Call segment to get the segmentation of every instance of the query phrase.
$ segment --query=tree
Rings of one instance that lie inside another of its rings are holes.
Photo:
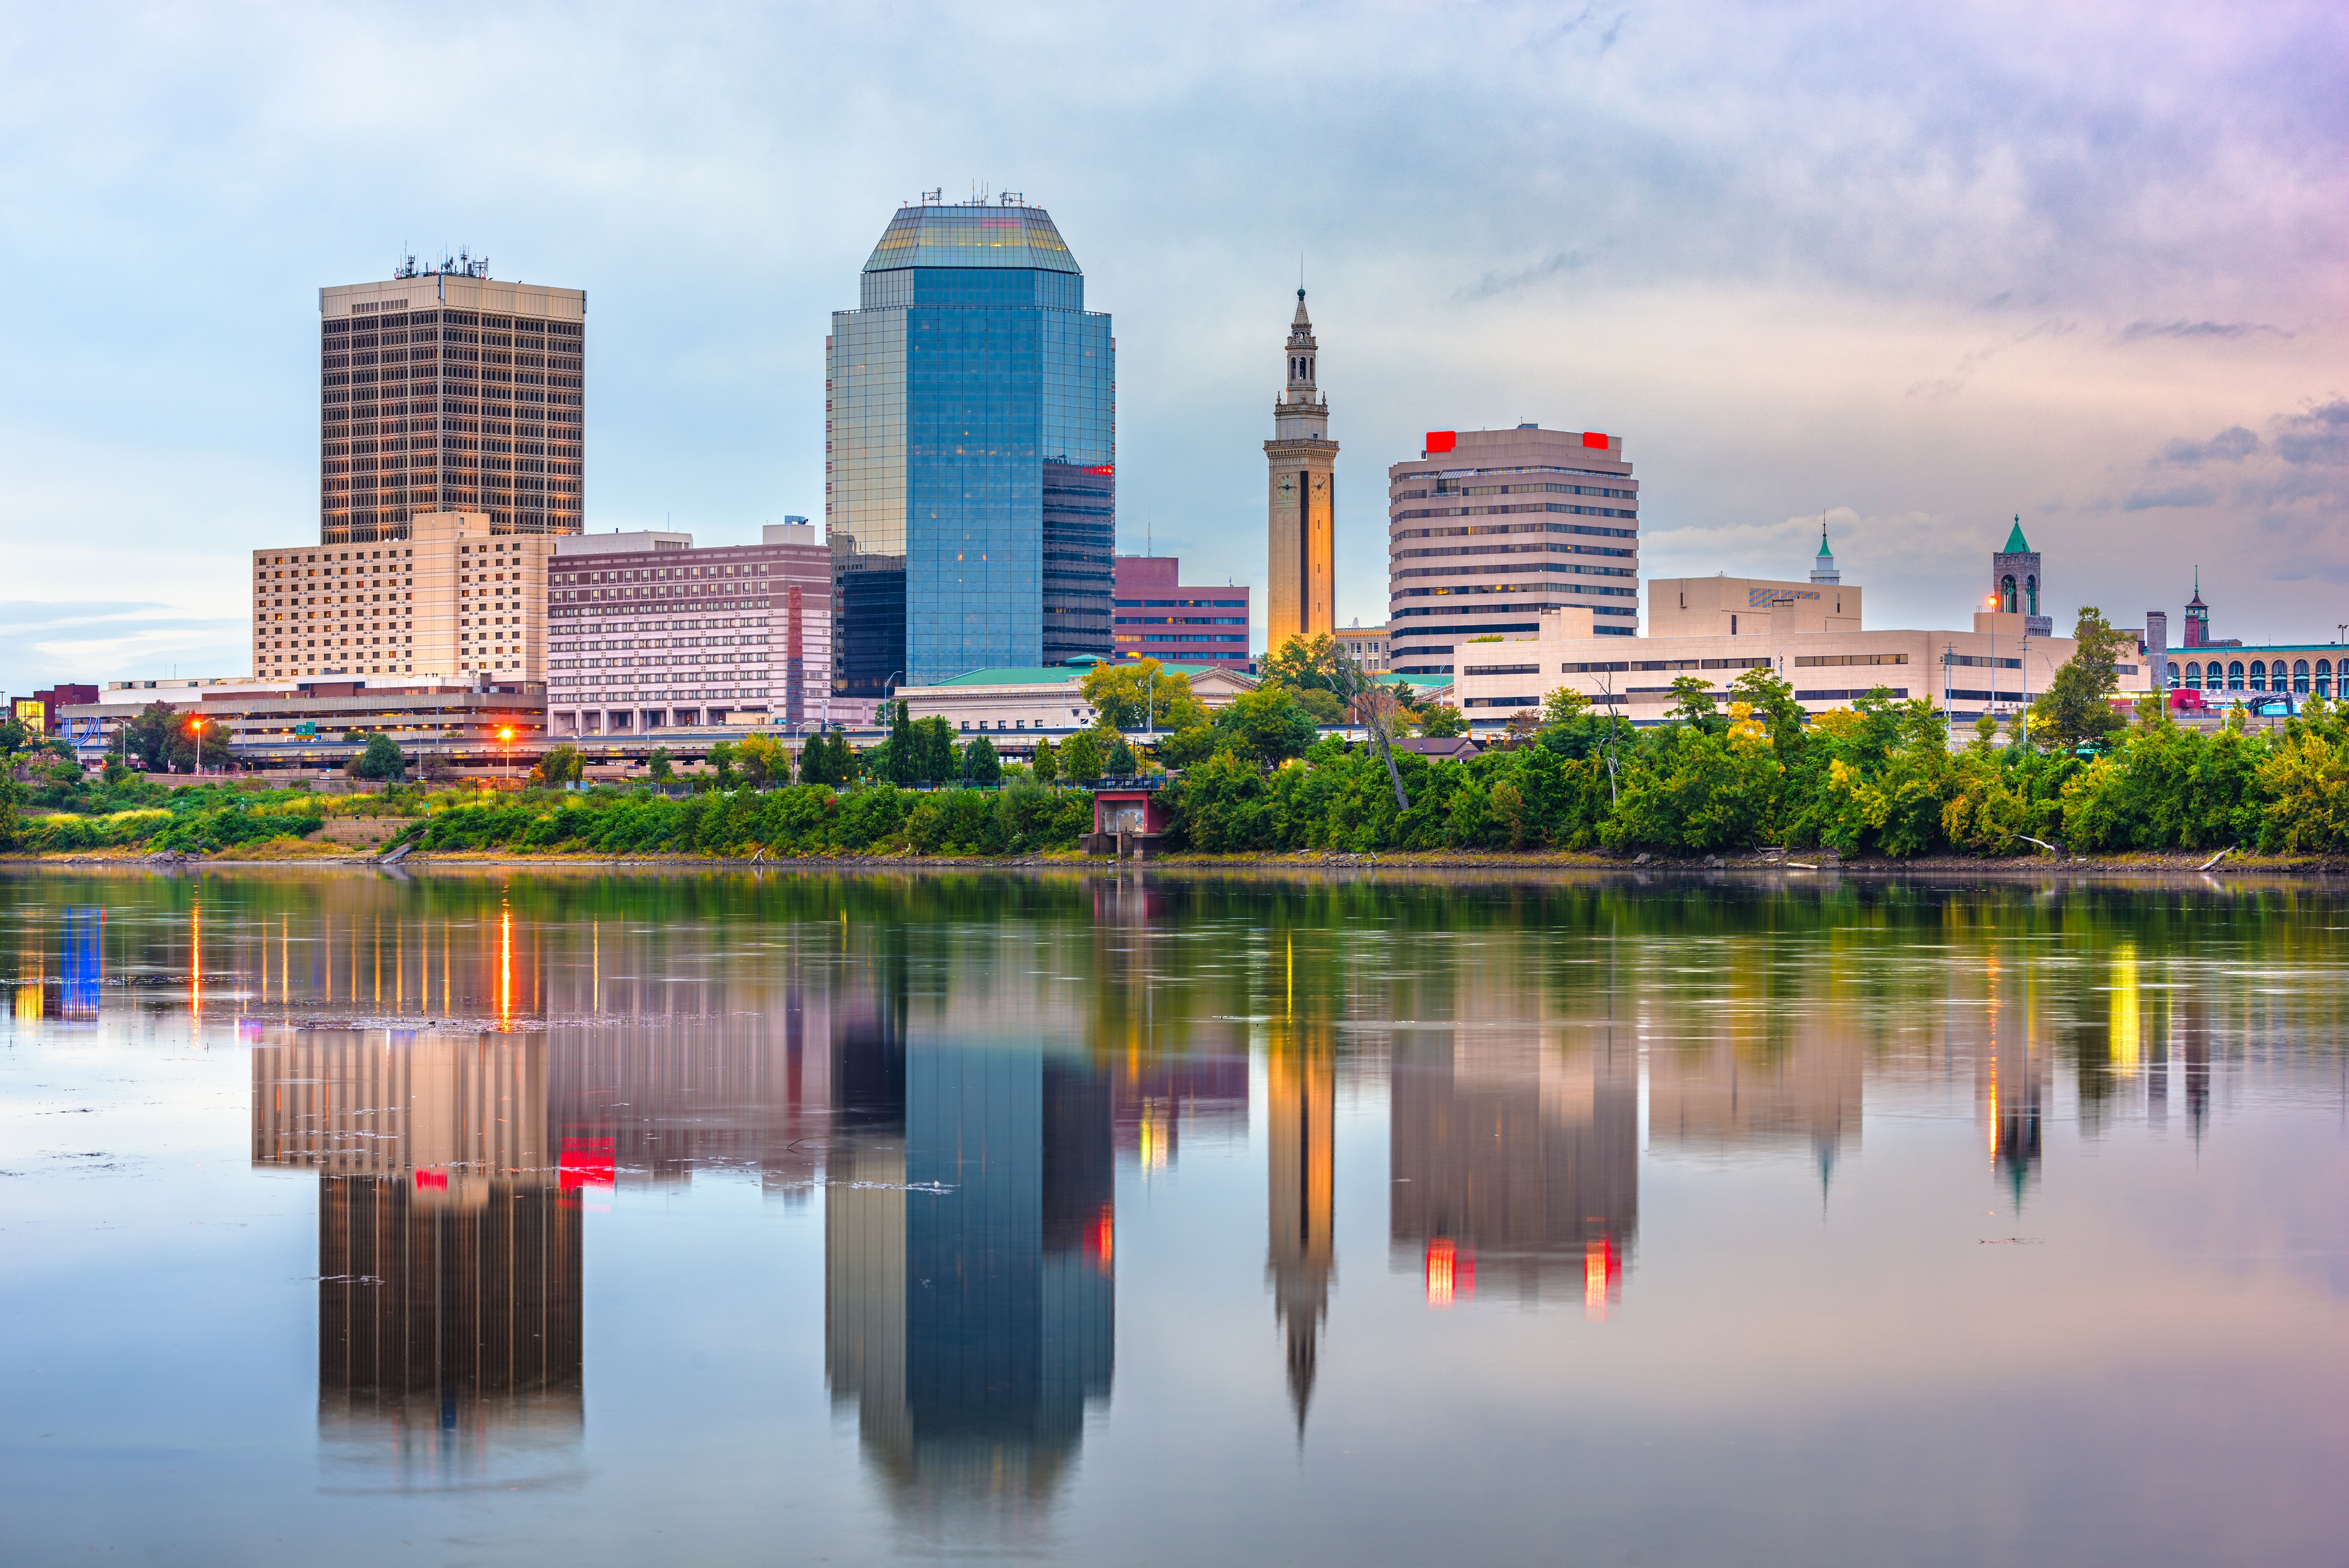
[[[912,742],[910,751],[913,771],[909,782],[944,784],[952,781],[957,772],[954,732],[943,717],[935,715],[916,722],[911,728]]]
[[[1268,684],[1245,693],[1216,713],[1215,727],[1226,745],[1267,769],[1302,753],[1319,737],[1312,716],[1297,704],[1284,687]]]
[[[982,734],[978,736],[963,749],[961,763],[962,776],[967,782],[975,785],[990,785],[999,783],[1002,775],[1002,763],[988,736]]]
[[[803,783],[837,785],[848,783],[854,768],[844,738],[826,731],[820,730],[808,738],[802,750],[799,766],[800,777]]]
[[[1588,710],[1591,705],[1588,697],[1574,688],[1562,687],[1552,691],[1545,698],[1542,711],[1542,722],[1545,727],[1561,726],[1570,722]]]
[[[1058,759],[1062,772],[1072,782],[1097,778],[1102,775],[1104,760],[1103,750],[1099,734],[1093,731],[1080,731],[1066,742]]]
[[[1683,675],[1674,678],[1671,684],[1673,704],[1667,710],[1666,717],[1709,732],[1717,732],[1723,726],[1718,724],[1717,702],[1713,694],[1710,681],[1701,677]]]
[[[1133,752],[1122,735],[1112,733],[1108,736],[1102,768],[1103,776],[1117,778],[1132,778],[1139,770]]]
[[[1339,649],[1334,639],[1324,632],[1309,639],[1293,636],[1267,656],[1261,666],[1265,681],[1304,691],[1315,690],[1335,691],[1339,684]]]
[[[1809,715],[1794,696],[1794,688],[1766,665],[1746,669],[1730,686],[1733,701],[1746,704],[1755,721],[1763,725],[1783,763],[1800,744]]]
[[[178,716],[171,705],[160,700],[150,703],[124,725],[122,744],[130,757],[138,762],[143,771],[152,774],[167,771],[171,742],[178,725]]]
[[[226,726],[218,720],[193,715],[173,720],[167,740],[164,759],[172,771],[194,772],[198,766],[222,766],[232,759]]]
[[[1446,704],[1431,701],[1420,710],[1419,725],[1423,734],[1432,737],[1454,738],[1465,734],[1468,727],[1466,719],[1460,710]]]
[[[917,782],[920,776],[919,761],[913,737],[913,724],[908,702],[900,699],[893,706],[886,764],[887,776],[891,782],[901,784]]]
[[[1346,722],[1346,707],[1333,692],[1317,688],[1292,689],[1288,691],[1292,701],[1312,716],[1318,725],[1339,725]]]
[[[1083,678],[1081,688],[1085,699],[1102,722],[1121,730],[1177,731],[1205,721],[1206,711],[1192,691],[1187,677],[1166,671],[1154,658],[1132,662],[1097,665]]]
[[[755,732],[745,736],[737,748],[737,759],[746,781],[757,788],[773,784],[789,784],[791,770],[787,749],[771,736]]]
[[[2075,651],[2055,673],[2047,691],[2031,704],[2032,728],[2066,750],[2084,745],[2104,745],[2115,732],[2127,728],[2127,719],[2114,710],[2108,699],[2116,688],[2116,659],[2127,639],[2106,622],[2096,607],[2083,607],[2075,628]]]
[[[533,770],[533,776],[545,784],[558,787],[577,781],[584,773],[584,756],[576,746],[564,742],[551,748],[541,756]],[[665,750],[655,753],[657,775],[667,767],[667,754]]]
[[[675,775],[672,755],[666,747],[655,749],[648,760],[648,777],[650,782],[659,784],[667,784],[673,781]],[[570,778],[576,778],[578,764],[575,760],[571,764]],[[557,747],[557,751],[571,750],[576,759],[575,748]],[[550,772],[548,778],[550,783],[556,782]]]
[[[1031,761],[1031,772],[1038,784],[1050,785],[1059,777],[1061,759],[1049,738],[1040,738],[1036,744]]]
[[[368,736],[363,752],[355,761],[351,770],[357,776],[380,781],[395,781],[404,778],[407,766],[406,760],[396,742],[387,734],[378,732]]]
[[[717,787],[723,789],[731,789],[737,781],[734,770],[735,748],[731,742],[719,741],[710,746],[707,754],[707,762],[714,772]]]

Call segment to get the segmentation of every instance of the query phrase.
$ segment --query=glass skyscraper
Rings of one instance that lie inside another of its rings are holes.
[[[999,205],[924,203],[900,208],[863,270],[859,309],[835,313],[827,348],[827,520],[836,587],[835,690],[848,698],[877,698],[900,684],[933,682],[978,669],[1063,664],[1081,655],[1112,658],[1111,605],[1114,545],[1114,346],[1108,315],[1084,311],[1082,275],[1047,212],[1008,197]]]

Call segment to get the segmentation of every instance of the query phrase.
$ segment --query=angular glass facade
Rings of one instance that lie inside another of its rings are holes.
[[[859,310],[835,313],[827,362],[827,518],[837,589],[835,690],[850,697],[877,697],[899,684],[936,682],[978,668],[1059,664],[1083,653],[1108,659],[1114,528],[1114,358],[1109,317],[1084,311],[1082,277],[1047,213],[1038,207],[926,204],[900,209],[864,268]]]

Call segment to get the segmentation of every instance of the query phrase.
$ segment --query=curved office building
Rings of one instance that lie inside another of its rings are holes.
[[[1082,275],[1047,213],[1007,196],[1000,204],[908,204],[895,214],[862,272],[860,309],[835,313],[827,348],[827,523],[835,575],[835,691],[850,698],[876,699],[899,685],[933,683],[979,669],[1061,665],[1081,655],[1112,658],[1111,604],[1114,544],[1114,348],[1109,316],[1084,310]]]

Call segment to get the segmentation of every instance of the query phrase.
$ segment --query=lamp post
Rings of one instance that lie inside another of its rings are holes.
[[[203,774],[202,732],[206,722],[200,717],[191,719],[190,727],[195,741],[194,772],[196,776],[202,777]]]
[[[499,740],[505,744],[505,757],[503,777],[507,782],[511,782],[512,745],[515,732],[510,725],[499,730]]]

